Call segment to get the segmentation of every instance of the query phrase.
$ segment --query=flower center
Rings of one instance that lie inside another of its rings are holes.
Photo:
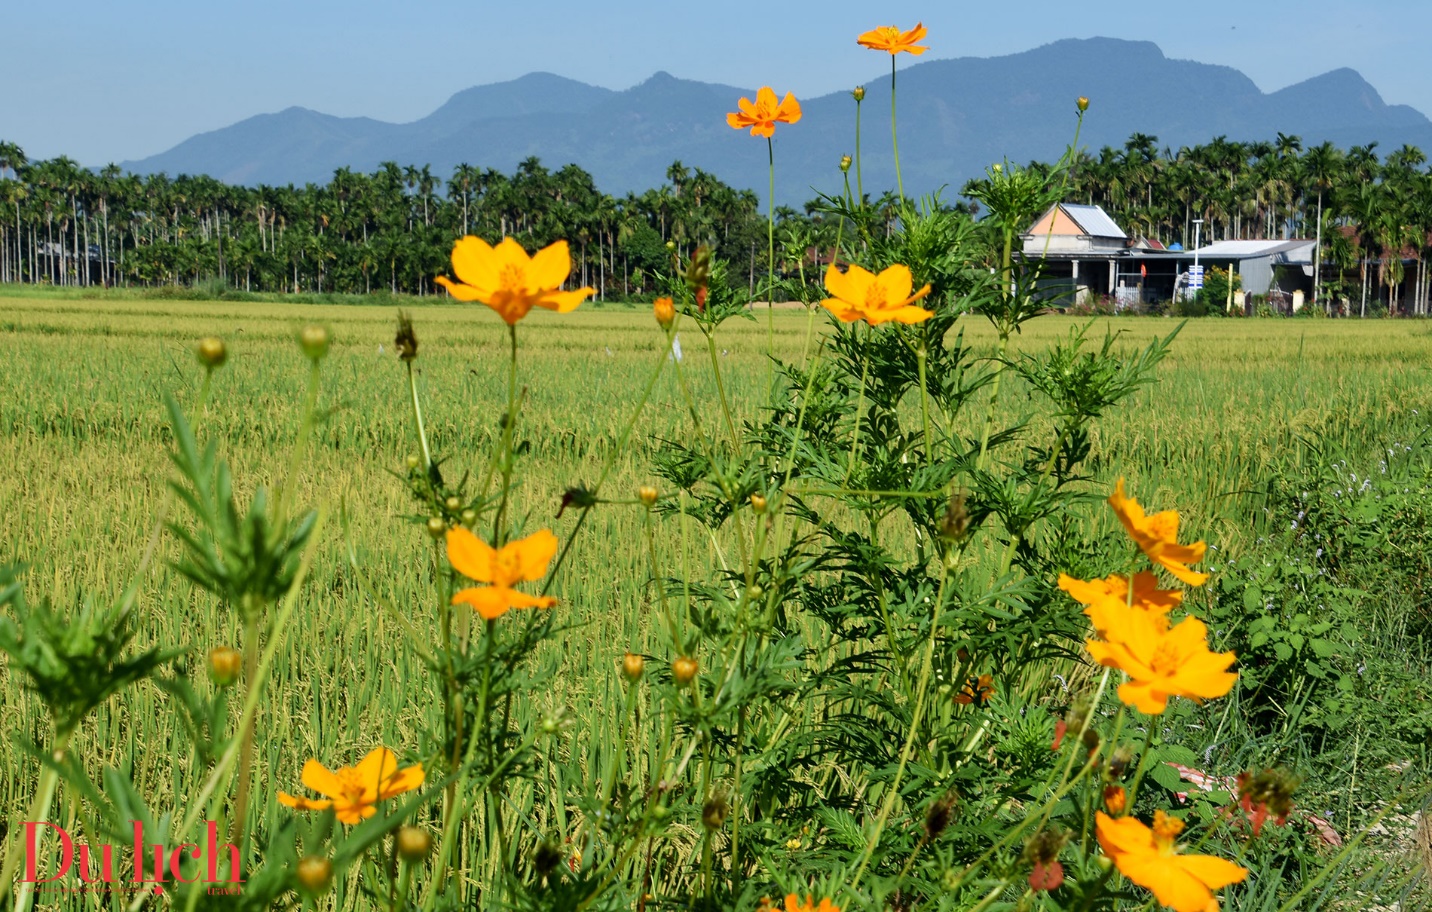
[[[500,551],[494,556],[493,575],[494,583],[501,586],[510,586],[520,578],[520,560],[517,554]]]
[[[508,264],[501,267],[499,275],[499,287],[508,290],[520,290],[526,287],[526,280],[525,271],[520,265]]]
[[[884,27],[880,27],[879,32],[885,39],[893,41],[899,38],[900,32],[899,28],[894,26],[886,26]]]
[[[1161,676],[1172,676],[1178,671],[1182,663],[1180,654],[1172,642],[1165,640],[1157,646],[1148,666],[1157,674]]]
[[[361,803],[365,792],[365,784],[356,769],[348,768],[336,770],[335,776],[340,781],[345,799],[352,803]]]
[[[865,289],[864,304],[867,308],[874,309],[882,309],[887,305],[887,301],[885,291],[878,282],[873,282]]]
[[[1155,843],[1159,850],[1164,854],[1173,854],[1177,837],[1183,831],[1185,824],[1177,818],[1169,816],[1160,810],[1155,812],[1152,830]]]

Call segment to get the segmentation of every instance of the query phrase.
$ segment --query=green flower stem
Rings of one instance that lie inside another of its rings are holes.
[[[768,284],[768,355],[775,356],[773,312],[775,291],[774,223],[774,198],[775,186],[773,138],[768,136],[769,179],[768,200]],[[774,382],[774,363],[768,361],[772,382]]]
[[[891,85],[891,121],[892,143],[897,181],[897,187],[902,206],[905,200],[899,157],[896,124],[896,56],[892,52],[891,57],[892,68]]]
[[[252,783],[253,739],[253,726],[247,726],[240,735],[241,741],[237,790],[230,839],[239,844],[241,855],[247,852],[247,840],[246,823],[248,799]],[[251,691],[258,685],[256,677],[259,654],[259,620],[263,608],[256,610],[250,609],[245,613],[243,646],[246,690]]]
[[[509,395],[501,447],[501,463],[502,485],[499,506],[494,518],[492,546],[501,548],[507,538],[503,525],[509,500],[513,467],[513,443],[516,432],[517,410],[517,332],[515,324],[509,324],[510,350],[508,388]]]
[[[704,332],[707,344],[708,352],[712,366],[721,407],[731,440],[734,452],[739,452],[741,448],[741,441],[736,429],[727,396],[718,357],[715,349],[714,336],[709,332]]]
[[[416,385],[416,379],[411,360],[406,360],[405,364],[407,369],[407,378],[416,431],[421,450],[422,462],[425,472],[431,467],[432,463],[431,453],[428,441],[419,397]]]
[[[857,178],[857,205],[863,207],[865,203],[861,166],[861,99],[856,99],[855,147],[854,161]]]
[[[1127,807],[1133,808],[1141,783],[1146,771],[1146,764],[1157,727],[1158,718],[1154,717],[1147,720],[1145,737],[1133,780],[1127,794]],[[1132,590],[1132,581],[1130,581],[1130,590]]]
[[[58,784],[59,772],[53,767],[45,765],[40,772],[39,787],[26,821],[42,824],[47,823]],[[12,835],[13,840],[0,881],[0,889],[8,891],[19,866],[22,852],[18,850],[22,839],[17,832]],[[30,881],[22,881],[15,905],[16,912],[26,912],[30,909],[35,883]],[[53,744],[52,759],[57,764],[63,761],[71,736],[71,731],[57,733]]]

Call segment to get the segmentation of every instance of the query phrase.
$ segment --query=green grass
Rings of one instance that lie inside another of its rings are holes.
[[[190,415],[202,438],[217,439],[245,494],[256,484],[274,484],[295,438],[306,367],[293,336],[307,322],[326,324],[335,340],[324,366],[320,408],[326,410],[303,470],[298,502],[346,510],[363,573],[379,592],[417,620],[432,618],[432,553],[422,528],[397,521],[413,512],[398,474],[415,446],[402,366],[393,353],[394,306],[29,295],[0,299],[0,562],[25,561],[30,598],[46,595],[60,606],[110,602],[132,578],[153,529],[170,470],[163,394],[195,402],[202,377],[192,349],[202,335],[227,339],[230,363],[216,375],[208,406]],[[1187,528],[1229,554],[1244,551],[1256,533],[1260,485],[1315,447],[1358,448],[1432,410],[1432,334],[1424,323],[1202,319],[1185,326],[1160,370],[1160,380],[1101,422],[1090,464],[1101,484],[1123,475],[1144,502],[1184,510]],[[301,762],[310,755],[348,764],[377,743],[421,753],[415,717],[439,725],[439,697],[392,620],[360,595],[349,570],[340,568],[340,523],[333,521],[276,666],[258,724],[261,813],[269,824],[279,817],[272,792],[297,789]],[[567,316],[538,312],[520,326],[520,382],[528,387],[521,435],[530,442],[514,506],[529,530],[549,525],[564,538],[574,517],[554,518],[563,490],[598,476],[664,347],[648,311],[587,306]],[[622,700],[613,672],[623,652],[645,647],[651,614],[639,508],[618,503],[597,508],[553,590],[570,631],[539,660],[558,673],[528,717],[573,706],[579,729],[615,725],[604,711]],[[487,459],[506,398],[506,332],[485,307],[453,305],[416,310],[419,381],[434,448],[450,478]],[[107,703],[82,731],[74,750],[91,765],[131,765],[135,783],[157,809],[194,789],[198,778],[165,698],[146,683]],[[178,552],[167,537],[139,593],[139,644],[192,644],[197,662],[211,646],[237,642],[236,621],[164,564]],[[685,437],[690,427],[674,375],[667,371],[601,494],[633,502],[655,439]],[[768,384],[766,313],[753,322],[730,320],[714,340],[736,417],[754,417]],[[34,787],[35,766],[6,738],[0,749],[0,773],[0,808],[23,808]],[[44,741],[39,705],[10,679],[0,691],[0,729]],[[703,338],[693,330],[680,335],[694,396],[709,402],[716,392]],[[1099,319],[1089,333],[1122,332],[1130,349],[1174,329],[1170,318]],[[803,311],[774,314],[776,349],[799,358],[811,324]],[[1076,320],[1037,318],[1015,342],[1016,351],[1037,351],[1068,332]],[[718,544],[690,526],[678,548],[696,569],[716,563]],[[1010,382],[1002,393],[1001,410],[1034,414],[1026,389]],[[992,356],[995,334],[971,317],[966,338]]]

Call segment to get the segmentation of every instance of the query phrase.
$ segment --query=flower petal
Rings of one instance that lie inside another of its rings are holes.
[[[595,287],[583,287],[572,291],[550,291],[533,300],[538,306],[561,313],[567,313],[574,310],[589,297],[595,294]]]
[[[543,529],[507,546],[517,548],[519,560],[519,579],[533,581],[540,579],[546,575],[548,565],[556,553],[559,543],[555,535],[548,529]]]
[[[342,783],[335,774],[315,759],[308,759],[305,764],[302,771],[301,780],[304,785],[313,790],[330,798],[336,798],[344,795],[344,788]]]
[[[453,298],[466,302],[472,302],[480,300],[480,294],[478,290],[468,285],[453,282],[442,276],[436,276],[435,282],[445,287]]]
[[[909,297],[913,286],[913,278],[910,270],[906,265],[896,263],[886,268],[876,277],[876,281],[885,293],[884,298],[887,302],[902,302]]]
[[[566,281],[571,271],[571,259],[567,241],[559,240],[544,248],[532,257],[528,273],[529,280],[535,290],[557,289]]]
[[[368,753],[354,768],[364,788],[363,799],[366,804],[378,800],[383,784],[398,772],[398,761],[396,755],[390,750],[384,747],[378,747]]]
[[[505,614],[511,606],[510,595],[515,591],[506,587],[482,586],[461,590],[453,595],[452,604],[468,604],[482,617],[487,620],[493,620]]]
[[[462,283],[473,287],[481,296],[498,287],[500,272],[493,248],[480,238],[468,235],[455,242],[451,257],[454,272]]]
[[[450,564],[465,576],[477,582],[488,583],[493,581],[492,573],[495,550],[467,529],[460,526],[448,530],[446,534],[447,553]]]
[[[421,786],[425,780],[425,774],[421,763],[399,770],[385,781],[379,793],[379,799],[387,799],[406,792],[411,791]]]
[[[1233,883],[1243,882],[1249,874],[1248,870],[1232,862],[1215,856],[1203,855],[1175,856],[1176,864],[1211,889],[1216,890]]]

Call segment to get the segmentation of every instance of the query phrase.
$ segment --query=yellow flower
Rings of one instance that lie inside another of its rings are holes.
[[[1244,880],[1249,873],[1246,869],[1224,859],[1206,855],[1177,855],[1176,839],[1183,828],[1183,822],[1157,810],[1152,828],[1131,817],[1115,819],[1099,811],[1096,815],[1097,837],[1101,847],[1128,880],[1151,890],[1160,903],[1179,912],[1215,912],[1220,907],[1212,891]]]
[[[1169,629],[1166,618],[1110,601],[1100,605],[1103,641],[1086,640],[1086,648],[1100,665],[1121,669],[1130,679],[1119,687],[1118,695],[1123,702],[1148,714],[1160,714],[1165,710],[1169,696],[1180,696],[1198,701],[1227,695],[1238,675],[1226,670],[1235,660],[1234,652],[1214,653],[1207,648],[1207,627],[1198,619],[1190,616]]]
[[[572,268],[567,241],[557,241],[530,257],[514,239],[505,237],[495,248],[475,236],[466,236],[455,242],[451,257],[453,269],[459,281],[455,283],[442,276],[436,278],[457,300],[481,302],[492,308],[510,325],[515,325],[535,306],[564,313],[572,311],[596,290],[586,286],[573,291],[560,291]]]
[[[830,899],[822,898],[817,906],[813,895],[808,894],[803,901],[797,894],[791,893],[785,897],[785,912],[841,912],[840,908],[832,903]]]
[[[926,37],[927,31],[922,23],[918,23],[914,28],[903,32],[897,26],[883,26],[861,34],[857,40],[857,44],[871,49],[887,51],[893,55],[903,51],[917,56],[924,53],[926,47],[915,44]]]
[[[775,93],[769,86],[759,88],[754,105],[748,98],[743,97],[738,100],[739,111],[727,113],[727,124],[736,130],[749,127],[753,136],[772,137],[775,123],[794,124],[800,120],[802,115],[800,104],[789,91],[778,104]]]
[[[673,300],[669,297],[659,297],[653,302],[653,313],[656,320],[664,330],[670,327],[675,318],[675,309]]]
[[[376,803],[417,788],[424,782],[425,775],[421,764],[399,769],[396,755],[390,750],[381,747],[373,750],[354,767],[344,767],[332,772],[314,758],[304,764],[301,781],[307,787],[328,797],[317,800],[280,793],[277,798],[282,805],[302,810],[323,810],[332,808],[340,822],[351,824],[376,815]]]
[[[1081,580],[1060,573],[1058,586],[1085,607],[1084,612],[1091,620],[1100,637],[1107,628],[1105,605],[1112,603],[1117,606],[1126,606],[1129,598],[1128,577],[1115,574],[1101,580]],[[1179,590],[1165,590],[1158,588],[1157,578],[1152,572],[1142,571],[1134,575],[1133,607],[1163,620],[1161,630],[1168,627],[1166,616],[1170,610],[1181,603],[1183,593]]]
[[[550,608],[558,602],[551,596],[532,596],[512,588],[517,582],[542,579],[558,547],[558,540],[550,530],[542,530],[521,540],[510,542],[499,549],[494,549],[465,528],[458,527],[447,530],[446,537],[448,558],[454,569],[476,582],[488,584],[461,590],[452,596],[452,605],[463,603],[471,606],[485,619],[491,620],[500,617],[510,609]]]
[[[827,269],[824,286],[833,297],[824,300],[820,303],[843,323],[864,320],[872,326],[892,321],[909,324],[921,322],[933,316],[933,312],[915,306],[911,303],[928,295],[932,289],[928,283],[912,295],[913,278],[908,267],[896,263],[876,275],[856,265],[851,265],[843,274],[833,264]]]
[[[1177,578],[1190,585],[1201,585],[1208,580],[1208,575],[1190,570],[1187,564],[1201,562],[1205,553],[1205,544],[1201,541],[1188,545],[1178,545],[1177,540],[1179,517],[1177,511],[1167,510],[1146,517],[1143,509],[1136,500],[1125,496],[1122,477],[1108,501],[1130,536],[1149,559],[1165,568]]]

